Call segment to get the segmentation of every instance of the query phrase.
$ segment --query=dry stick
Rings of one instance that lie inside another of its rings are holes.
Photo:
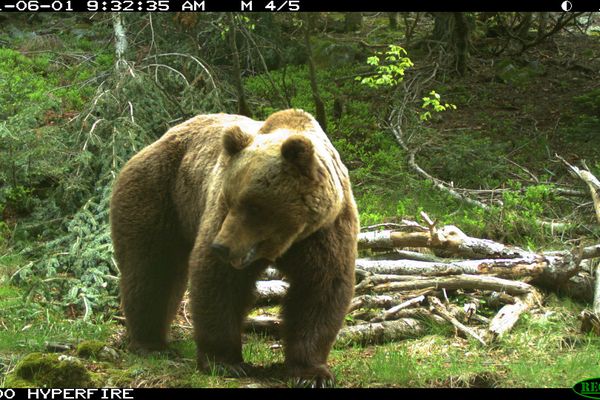
[[[430,311],[423,307],[418,307],[416,308],[404,309],[399,311],[394,315],[394,319],[408,318],[425,319],[429,320],[439,325],[447,324],[446,320],[439,316],[430,312]],[[379,320],[375,322],[380,322]]]
[[[473,320],[482,324],[489,325],[490,320],[487,318],[478,314],[474,313],[468,316],[467,313],[463,308],[456,306],[450,303],[447,307],[453,316],[457,318],[461,318],[468,321]]]
[[[478,341],[485,346],[486,342],[474,331],[457,320],[444,306],[438,298],[432,296],[428,296],[427,299],[433,310],[435,312],[454,326],[460,331],[474,338]]]
[[[395,304],[401,299],[401,295],[362,295],[353,298],[349,308],[348,313],[361,308],[387,308],[391,307]]]
[[[420,304],[425,298],[424,294],[419,296],[415,297],[404,302],[385,311],[382,316],[383,320],[389,320],[394,316],[401,310],[409,307],[416,304]],[[428,292],[432,291],[430,289]]]
[[[402,223],[383,223],[360,227],[361,232],[369,231],[378,230],[383,227],[388,228],[393,228],[400,231],[405,230],[413,230],[418,227],[425,229],[426,228],[421,227],[417,222],[409,220],[402,220]]]
[[[555,156],[562,161],[569,169],[570,173],[584,181],[588,186],[590,190],[596,214],[597,221],[600,223],[600,182],[589,170],[585,169],[581,169],[568,163],[566,160],[558,155]]]
[[[529,309],[537,302],[539,302],[540,295],[535,289],[523,296],[517,297],[514,304],[508,304],[501,308],[491,321],[488,329],[492,336],[492,340],[499,339],[507,332],[511,330],[518,320],[521,314]]]
[[[440,190],[461,201],[474,206],[487,210],[490,207],[485,204],[465,196],[459,193],[448,184],[441,180],[432,176],[420,167],[415,160],[416,149],[411,149],[406,142],[400,125],[402,116],[400,115],[396,124],[389,123],[391,130],[400,146],[408,153],[408,164],[417,174],[429,181],[433,182],[434,186]]]

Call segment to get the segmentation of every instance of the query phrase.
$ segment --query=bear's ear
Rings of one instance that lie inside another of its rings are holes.
[[[238,153],[249,145],[253,140],[253,136],[249,134],[242,131],[239,126],[234,126],[227,129],[223,134],[222,141],[223,147],[228,155],[232,156]]]
[[[312,142],[307,138],[301,135],[292,135],[282,144],[281,151],[283,158],[297,167],[302,174],[312,179],[316,178],[317,172],[317,165],[314,153],[314,147]]]

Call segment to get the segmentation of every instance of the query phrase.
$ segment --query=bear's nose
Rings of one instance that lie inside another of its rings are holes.
[[[227,262],[229,259],[230,249],[227,247],[223,245],[215,243],[214,242],[211,246],[211,248],[212,252],[220,259],[223,261]]]

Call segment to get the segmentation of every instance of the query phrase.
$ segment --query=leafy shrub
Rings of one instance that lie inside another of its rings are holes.
[[[362,78],[358,77],[354,78],[359,82],[372,88],[386,87],[392,87],[398,85],[404,79],[405,70],[413,66],[413,62],[407,57],[407,53],[405,49],[396,45],[389,45],[387,52],[378,52],[374,55],[367,58],[367,63],[375,68],[375,73],[371,76]],[[381,59],[383,57],[383,63]]]

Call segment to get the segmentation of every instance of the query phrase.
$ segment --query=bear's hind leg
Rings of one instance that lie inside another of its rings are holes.
[[[114,235],[115,253],[121,274],[121,301],[132,349],[150,351],[165,349],[170,326],[186,289],[189,251],[185,246],[183,240],[178,240],[177,235],[165,235],[166,229],[159,234],[156,226],[153,230],[139,230],[137,235],[129,233],[126,240],[119,240],[119,235]]]

